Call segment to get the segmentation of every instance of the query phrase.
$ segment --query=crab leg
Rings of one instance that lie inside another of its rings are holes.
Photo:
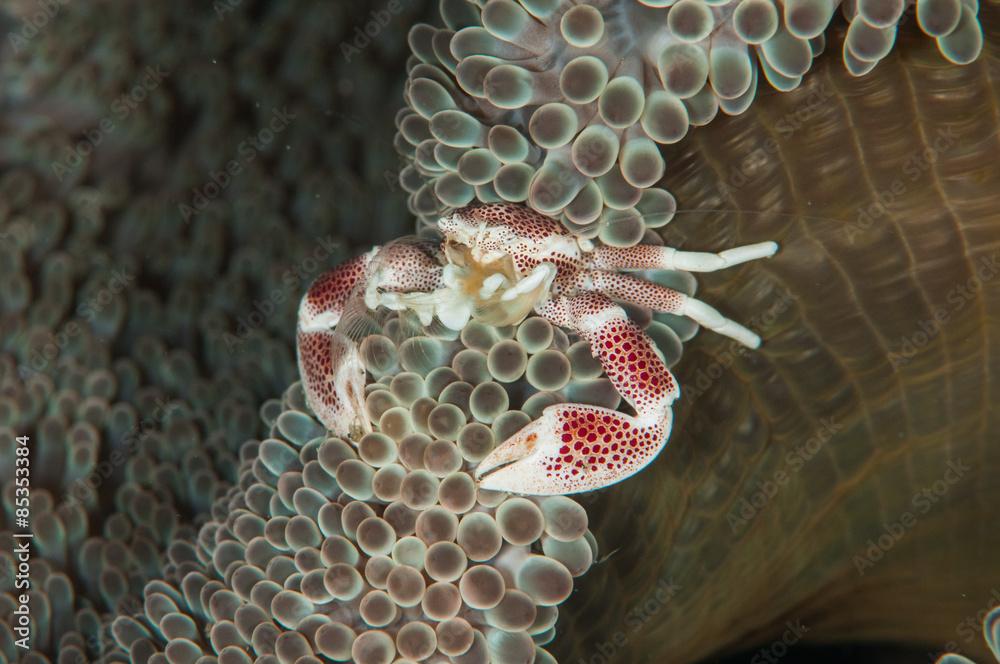
[[[608,377],[621,395],[636,411],[635,417],[601,407],[576,404],[558,404],[546,408],[540,417],[503,443],[482,461],[476,472],[481,488],[537,495],[570,494],[606,487],[635,474],[655,458],[667,441],[672,423],[671,404],[680,395],[677,382],[655,350],[649,337],[628,318],[622,308],[601,293],[585,293],[577,296],[552,298],[537,311],[553,323],[573,329],[589,342],[593,354],[598,357]]]
[[[297,347],[298,364],[307,403],[327,429],[337,436],[347,436],[358,431],[370,432],[371,426],[364,412],[364,392],[365,372],[357,346],[352,340],[334,330],[340,319],[347,301],[366,278],[369,266],[375,250],[344,263],[321,275],[310,287],[301,301],[298,314]]]
[[[598,291],[615,300],[622,301],[659,312],[686,316],[706,328],[733,339],[751,348],[759,348],[761,340],[759,336],[747,328],[725,317],[717,310],[704,302],[668,287],[622,274],[593,270],[581,272],[579,279],[579,287]]]
[[[681,251],[670,247],[653,245],[639,245],[632,247],[597,246],[585,256],[586,267],[602,270],[660,269],[671,270],[683,270],[693,272],[713,272],[757,259],[769,257],[775,254],[779,246],[774,242],[762,242],[734,248],[717,253]]]

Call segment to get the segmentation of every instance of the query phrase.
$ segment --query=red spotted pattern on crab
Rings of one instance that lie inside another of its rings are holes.
[[[350,327],[350,314],[360,309],[394,305],[393,296],[414,291],[432,291],[440,285],[441,261],[434,244],[407,240],[377,248],[331,269],[316,279],[301,301],[298,314],[297,335],[298,364],[307,403],[323,424],[335,435],[355,437],[371,431],[371,425],[364,411],[365,372],[355,336],[350,329],[342,330],[345,316]]]
[[[636,414],[581,404],[556,404],[545,409],[540,417],[496,447],[477,467],[476,476],[481,488],[536,495],[569,494],[606,487],[634,474],[654,460],[668,440],[672,422],[672,404],[679,396],[679,387],[647,334],[627,317],[619,302],[688,317],[707,328],[756,348],[760,337],[703,302],[678,291],[620,273],[629,270],[715,271],[775,254],[778,245],[767,241],[716,253],[688,252],[650,244],[627,248],[599,246],[570,234],[559,222],[524,207],[510,204],[490,204],[460,209],[438,222],[445,240],[437,253],[422,245],[419,250],[385,247],[366,254],[364,271],[342,267],[315,283],[322,292],[306,295],[300,315],[300,361],[308,402],[330,431],[347,436],[346,423],[365,420],[357,399],[358,385],[352,353],[331,335],[333,354],[303,343],[302,330],[336,325],[346,301],[329,293],[364,291],[366,307],[412,308],[428,323],[434,315],[451,328],[460,329],[470,317],[495,325],[518,323],[532,311],[586,339],[613,385]],[[338,365],[352,367],[353,382],[337,385]]]

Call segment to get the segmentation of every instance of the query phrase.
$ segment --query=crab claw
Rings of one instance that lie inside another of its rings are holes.
[[[648,336],[625,314],[624,310],[604,295],[590,292],[571,297],[561,296],[550,300],[538,310],[551,322],[575,329],[590,345],[619,394],[635,409],[635,416],[602,407],[579,404],[556,404],[545,409],[540,417],[509,438],[487,456],[478,467],[476,475],[482,488],[536,495],[572,494],[606,487],[632,476],[651,462],[666,444],[672,425],[671,405],[679,395],[679,388]]]
[[[356,439],[373,430],[364,410],[366,372],[357,345],[347,336],[332,330],[308,331],[300,330],[298,334],[298,362],[307,404],[327,429],[334,435]]]
[[[668,409],[665,414],[647,421],[602,407],[576,404],[559,404],[547,407],[540,417],[527,425],[491,452],[478,466],[475,477],[483,489],[533,495],[563,495],[595,490],[621,481],[640,471],[656,457],[668,440],[671,424],[671,414]]]

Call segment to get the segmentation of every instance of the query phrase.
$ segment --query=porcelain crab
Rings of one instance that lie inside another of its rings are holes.
[[[756,349],[761,339],[752,331],[724,317],[710,305],[675,290],[622,273],[631,270],[682,270],[707,273],[773,255],[779,247],[773,242],[762,242],[715,253],[690,252],[644,244],[626,248],[598,245],[569,233],[558,221],[516,204],[487,204],[459,209],[438,221],[443,243],[415,240],[390,243],[340,265],[317,279],[301,301],[298,323],[298,361],[308,404],[334,435],[355,435],[372,430],[363,409],[365,372],[355,341],[337,330],[349,306],[413,310],[426,325],[436,317],[449,328],[459,330],[472,318],[494,325],[516,324],[533,312],[585,338],[621,397],[635,410],[635,416],[596,406],[567,403],[548,406],[540,417],[497,446],[476,468],[476,478],[481,488],[535,495],[571,494],[605,487],[631,476],[651,462],[665,445],[671,430],[673,401],[679,397],[679,386],[649,337],[628,317],[618,301],[688,317],[703,326]]]

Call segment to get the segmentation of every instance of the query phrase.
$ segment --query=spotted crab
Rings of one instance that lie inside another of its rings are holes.
[[[672,426],[672,404],[679,395],[679,385],[648,335],[627,316],[618,302],[688,317],[702,326],[756,349],[761,338],[701,301],[673,289],[621,273],[632,270],[681,270],[707,273],[773,255],[779,247],[772,241],[711,253],[681,251],[669,247],[644,244],[626,248],[598,245],[570,234],[558,221],[516,204],[490,204],[460,209],[438,221],[444,242],[412,240],[389,243],[338,266],[317,279],[301,301],[298,320],[298,361],[307,401],[322,422],[334,435],[353,436],[372,430],[364,409],[365,372],[355,338],[341,330],[353,310],[411,310],[428,326],[435,317],[447,327],[459,331],[471,318],[493,325],[515,325],[533,312],[554,324],[569,329],[586,341],[614,386],[636,415],[596,406],[569,403],[548,406],[540,417],[497,446],[476,468],[476,478],[481,488],[535,495],[571,494],[605,487],[633,475],[649,464],[666,444]]]

